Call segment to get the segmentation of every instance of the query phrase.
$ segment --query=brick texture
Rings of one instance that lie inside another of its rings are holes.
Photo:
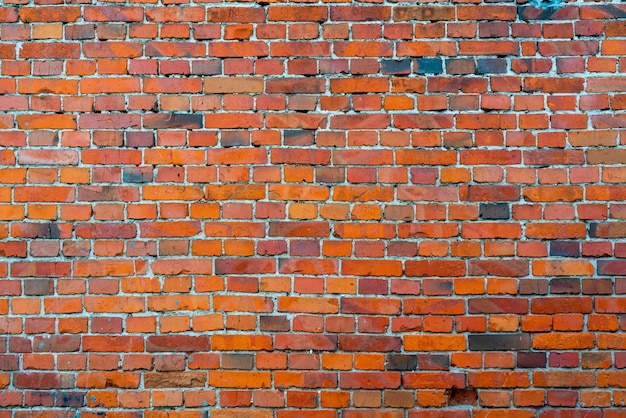
[[[626,204],[626,5],[615,1],[534,1],[464,0],[405,3],[388,0],[366,2],[312,1],[131,0],[127,2],[86,0],[4,0],[0,10],[0,418],[308,418],[489,418],[614,418],[626,416]]]

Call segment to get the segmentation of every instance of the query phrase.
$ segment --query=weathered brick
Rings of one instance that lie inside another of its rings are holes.
[[[0,8],[0,295],[0,407],[0,418],[73,418],[77,409],[87,418],[105,413],[116,418],[194,417],[209,406],[212,417],[399,417],[420,418],[507,415],[518,417],[616,417],[626,401],[623,389],[626,340],[620,333],[626,290],[626,204],[626,153],[623,149],[626,102],[624,4],[565,4],[561,2],[430,4],[326,4],[138,2],[131,5],[12,0]]]
[[[518,334],[472,334],[468,335],[469,349],[477,351],[497,351],[520,350],[527,350],[531,348],[530,334],[522,333]]]

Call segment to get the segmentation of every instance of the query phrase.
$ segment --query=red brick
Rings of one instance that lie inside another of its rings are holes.
[[[194,5],[178,0],[155,3],[83,5],[13,0],[1,9],[0,154],[0,329],[1,406],[0,416],[73,418],[62,409],[102,409],[113,418],[197,417],[208,406],[216,417],[425,417],[537,417],[617,416],[626,399],[623,389],[626,342],[622,335],[626,288],[625,204],[626,158],[619,132],[626,127],[626,82],[624,76],[624,5],[584,4],[550,8],[508,4],[229,4]],[[200,390],[208,384],[220,390]]]

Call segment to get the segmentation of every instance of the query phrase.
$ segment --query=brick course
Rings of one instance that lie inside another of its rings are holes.
[[[626,416],[626,214],[626,5],[613,2],[436,1],[423,3],[375,2],[234,2],[181,0],[112,2],[45,0],[6,0],[0,7],[0,408],[0,418],[136,418],[445,417],[614,418]]]

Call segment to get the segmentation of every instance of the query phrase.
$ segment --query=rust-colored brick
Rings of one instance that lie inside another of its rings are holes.
[[[170,0],[117,2],[90,0],[4,0],[0,6],[0,418],[488,418],[626,418],[626,130],[626,5],[612,0],[469,0],[406,2]]]

